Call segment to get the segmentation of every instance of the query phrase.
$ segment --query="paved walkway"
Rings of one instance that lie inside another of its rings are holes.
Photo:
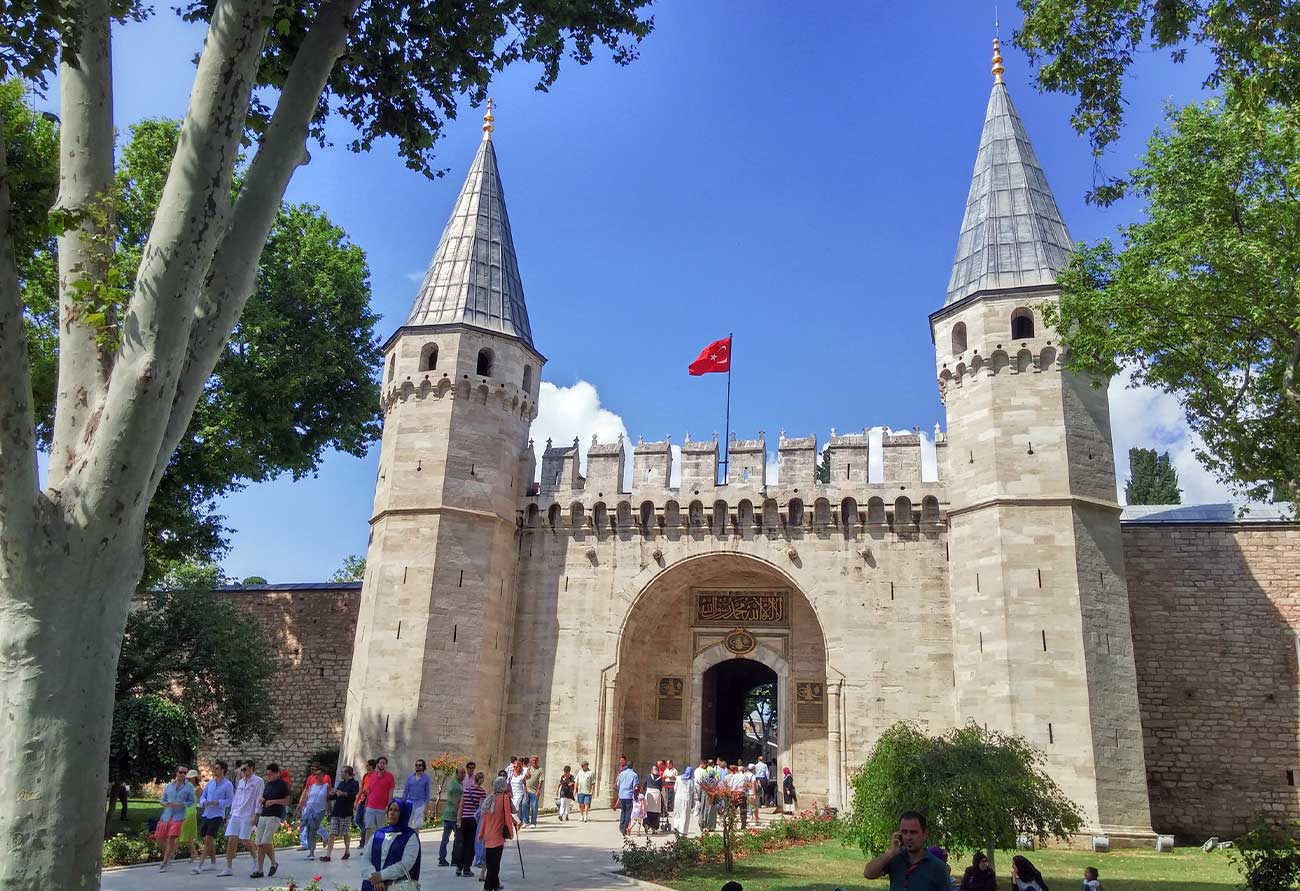
[[[526,879],[521,876],[519,855],[512,843],[503,859],[502,882],[509,891],[522,891],[526,888],[592,891],[657,887],[619,875],[611,854],[621,848],[616,811],[594,811],[588,824],[572,821],[560,824],[555,816],[542,817],[538,828],[523,831],[520,836]],[[104,871],[102,891],[242,891],[286,887],[291,878],[304,886],[316,875],[322,876],[321,886],[329,891],[341,886],[360,887],[362,869],[354,846],[352,859],[340,862],[341,850],[336,846],[333,862],[305,861],[306,853],[295,850],[277,851],[280,868],[274,879],[248,879],[254,867],[247,853],[235,858],[234,877],[218,878],[213,871],[193,876],[187,859],[177,859],[165,874],[154,865]],[[422,891],[482,891],[477,880],[456,877],[453,869],[437,867],[437,850],[442,832],[426,829],[422,834]],[[224,858],[218,857],[218,865],[224,867]]]

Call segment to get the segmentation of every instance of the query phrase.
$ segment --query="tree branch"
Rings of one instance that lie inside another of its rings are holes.
[[[200,396],[255,285],[258,261],[288,185],[295,169],[308,161],[306,146],[308,128],[333,67],[345,49],[349,22],[361,0],[330,0],[319,13],[294,60],[264,138],[245,179],[211,265],[211,271],[202,290],[168,425],[157,455],[150,483],[150,493],[158,486],[173,453],[187,429]]]
[[[103,403],[87,422],[81,440],[88,445],[74,468],[78,515],[104,517],[119,524],[126,519],[143,522],[155,460],[171,414],[176,385],[184,360],[197,299],[228,213],[230,185],[272,6],[271,0],[218,0],[210,23],[178,145],[143,254],[133,295],[121,326],[121,344]]]
[[[68,216],[67,228],[58,234],[59,310],[58,388],[47,484],[57,489],[77,456],[78,435],[103,398],[111,365],[111,352],[100,345],[96,324],[87,322],[93,292],[104,288],[111,244],[111,219],[108,202],[114,183],[114,142],[109,0],[86,0],[76,5],[80,38],[74,55],[66,51],[60,61],[59,193],[54,209]]]
[[[13,575],[7,569],[16,549],[30,543],[38,484],[33,405],[29,358],[17,272],[5,142],[0,138],[0,577]],[[0,117],[0,134],[4,131],[4,121]]]

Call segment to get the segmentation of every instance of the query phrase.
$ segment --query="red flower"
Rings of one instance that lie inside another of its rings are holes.
[[[315,882],[319,882],[323,879],[321,875],[315,875],[317,876],[313,876],[313,881]]]

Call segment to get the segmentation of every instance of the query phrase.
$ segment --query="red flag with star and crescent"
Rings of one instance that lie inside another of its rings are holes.
[[[689,365],[689,375],[696,376],[711,373],[728,372],[730,368],[731,352],[731,335],[710,344],[702,350],[697,359]]]

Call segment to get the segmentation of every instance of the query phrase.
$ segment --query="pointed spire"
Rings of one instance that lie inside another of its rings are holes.
[[[409,326],[461,323],[516,337],[532,347],[531,332],[493,140],[494,118],[490,99],[483,126],[483,137],[405,324]]]
[[[1056,283],[1056,273],[1067,264],[1073,244],[1040,164],[1003,81],[1004,71],[999,39],[994,39],[993,82],[945,303],[952,303],[979,291]]]

